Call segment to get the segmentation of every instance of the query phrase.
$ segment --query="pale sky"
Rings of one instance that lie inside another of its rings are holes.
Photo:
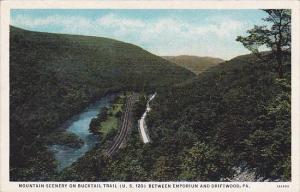
[[[64,9],[48,9],[44,10],[40,9],[16,9],[11,11],[11,25],[29,30],[45,32],[87,35],[112,38],[137,45],[154,54],[162,56],[167,55],[190,55],[218,57],[224,59],[230,59],[239,55],[249,53],[249,51],[243,47],[241,43],[234,41],[238,35],[245,35],[246,31],[255,25],[260,25],[265,24],[261,19],[267,16],[262,10],[249,9],[239,10],[230,10],[214,9],[216,10],[194,9],[190,10],[184,9],[177,9],[173,10],[163,9],[131,9],[127,10],[113,9],[84,9],[80,10]]]

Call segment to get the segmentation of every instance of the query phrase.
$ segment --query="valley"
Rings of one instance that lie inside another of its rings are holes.
[[[261,178],[273,181],[289,181],[291,177],[291,62],[288,54],[284,59],[285,77],[279,78],[274,70],[275,61],[268,63],[263,61],[252,54],[242,55],[226,61],[217,58],[189,56],[167,57],[159,57],[135,45],[107,38],[87,36],[47,33],[30,31],[10,26],[10,132],[10,181],[196,181],[231,181],[238,168],[252,171],[254,180]],[[263,57],[269,56],[267,51]]]
[[[126,91],[147,91],[152,92],[182,81],[194,76],[192,73],[177,66],[134,45],[106,38],[46,33],[27,31],[11,26],[10,31],[10,102],[10,111],[11,133],[10,137],[11,157],[10,161],[11,171],[11,180],[33,180],[48,179],[55,171],[56,164],[52,152],[47,149],[47,137],[59,128],[66,121],[83,110],[91,103],[108,94]]]
[[[215,66],[223,62],[224,62],[224,60],[219,58],[209,57],[203,57],[187,55],[181,55],[179,56],[162,56],[162,58],[163,58],[178,65],[179,66],[183,67],[198,75],[211,67]]]

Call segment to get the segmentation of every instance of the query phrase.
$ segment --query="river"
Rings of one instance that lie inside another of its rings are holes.
[[[53,145],[49,147],[51,151],[53,151],[55,157],[58,162],[58,171],[60,171],[66,167],[70,166],[74,162],[88,151],[92,149],[99,140],[97,136],[89,132],[89,125],[92,119],[96,117],[99,112],[105,107],[110,107],[111,103],[115,96],[114,94],[103,97],[97,101],[89,105],[84,111],[68,120],[63,126],[67,131],[75,134],[81,138],[85,143],[79,148],[72,148],[67,146],[61,145]]]

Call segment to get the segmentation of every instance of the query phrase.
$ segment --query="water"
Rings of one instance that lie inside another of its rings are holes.
[[[88,151],[93,148],[98,141],[100,141],[98,137],[89,132],[89,125],[92,119],[96,117],[99,112],[105,107],[109,107],[115,95],[109,95],[102,98],[96,102],[87,107],[83,112],[75,116],[69,120],[62,126],[66,128],[67,132],[73,133],[79,136],[85,143],[79,148],[72,148],[67,146],[61,145],[54,145],[50,146],[50,150],[54,151],[54,155],[59,164],[58,167],[58,171],[60,171],[66,167],[70,166],[74,162]]]

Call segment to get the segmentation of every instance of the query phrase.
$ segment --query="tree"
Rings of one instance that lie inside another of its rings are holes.
[[[271,25],[267,26],[259,26],[255,25],[254,28],[247,31],[249,35],[245,37],[238,36],[236,40],[242,43],[248,49],[253,53],[260,58],[263,58],[259,52],[259,47],[264,46],[271,49],[273,58],[276,60],[276,69],[280,78],[283,78],[284,72],[283,68],[283,64],[284,56],[289,54],[291,43],[291,11],[286,9],[268,9],[264,11],[269,15],[263,19]]]
[[[223,150],[221,154],[219,149],[218,149],[205,143],[200,142],[196,142],[192,148],[186,150],[180,158],[182,163],[181,164],[181,170],[180,179],[190,181],[190,180],[197,181],[217,181],[223,178],[231,177],[233,173],[232,170],[232,166],[231,162],[233,158],[231,152]]]
[[[172,164],[172,157],[164,156],[160,156],[155,162],[153,168],[153,177],[155,180],[162,181],[174,180],[176,176],[175,169]]]

